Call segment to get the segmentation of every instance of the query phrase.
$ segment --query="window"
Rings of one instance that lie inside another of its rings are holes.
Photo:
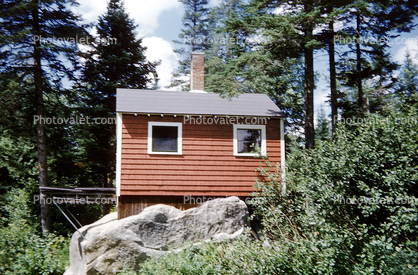
[[[257,147],[261,150],[261,154],[264,155],[266,154],[266,136],[265,125],[240,125],[236,124],[234,127],[233,139],[234,147],[234,156],[256,156],[257,154],[255,152]]]
[[[148,122],[148,154],[171,154],[182,155],[182,123],[152,122]]]

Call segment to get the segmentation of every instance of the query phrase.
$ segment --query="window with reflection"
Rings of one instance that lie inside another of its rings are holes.
[[[235,156],[257,156],[259,151],[262,155],[266,155],[266,125],[249,125],[235,124],[233,130],[234,139],[233,142],[234,148],[233,148]]]
[[[259,129],[239,129],[237,130],[238,138],[238,153],[248,153],[255,152],[255,149],[258,148],[260,149],[261,145],[261,130]]]

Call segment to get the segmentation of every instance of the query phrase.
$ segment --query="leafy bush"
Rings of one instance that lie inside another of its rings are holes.
[[[258,182],[257,187],[262,191],[254,195],[253,201],[262,217],[268,236],[278,240],[302,243],[311,242],[315,239],[320,239],[323,247],[317,251],[318,256],[329,253],[323,248],[332,248],[333,273],[358,274],[372,273],[377,274],[418,274],[417,236],[418,232],[418,202],[417,197],[418,167],[418,145],[416,141],[418,134],[418,123],[405,114],[395,113],[385,118],[376,115],[368,117],[362,125],[356,125],[350,132],[341,125],[335,142],[323,142],[314,150],[306,152],[294,152],[289,159],[289,169],[286,176],[288,193],[282,195],[280,186],[281,182],[272,164],[266,169],[261,169],[261,173],[267,180]],[[319,267],[326,262],[316,262]]]
[[[309,151],[293,152],[289,157],[286,178],[287,192],[282,194],[282,183],[279,167],[266,161],[268,167],[260,170],[261,179],[256,185],[259,191],[253,194],[252,202],[257,209],[256,214],[261,217],[264,230],[264,242],[244,237],[232,242],[210,243],[190,247],[178,253],[169,253],[150,260],[142,264],[136,274],[418,274],[418,211],[417,207],[418,157],[418,123],[399,123],[403,114],[393,114],[385,118],[373,115],[368,121],[349,130],[341,126],[335,142],[320,142],[318,147]],[[132,270],[124,274],[134,274]]]
[[[68,245],[69,243],[67,239],[61,236],[56,236],[52,234],[43,237],[39,235],[34,225],[31,223],[30,210],[28,206],[29,197],[24,189],[12,189],[9,193],[7,203],[4,208],[6,213],[8,213],[8,218],[2,218],[1,222],[0,237],[0,245],[1,249],[0,256],[0,274],[63,274],[66,268],[69,264]]]
[[[313,274],[319,270],[317,266],[308,264],[300,260],[308,257],[316,257],[316,252],[307,246],[303,247],[302,245],[294,243],[288,246],[282,246],[277,243],[272,243],[267,245],[243,235],[240,239],[234,241],[230,241],[207,243],[189,247],[177,253],[169,253],[159,257],[153,258],[142,264],[136,273],[127,269],[121,273],[126,275],[139,274],[143,275],[160,274],[202,274],[206,275],[213,274],[257,274],[261,275],[282,274],[294,274],[297,269],[299,274]],[[323,268],[323,274],[332,274]]]

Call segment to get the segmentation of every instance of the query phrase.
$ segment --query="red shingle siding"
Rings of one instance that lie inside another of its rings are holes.
[[[200,125],[184,123],[182,131],[182,155],[151,155],[147,153],[148,121],[163,122],[183,122],[183,117],[163,116],[149,116],[124,114],[122,130],[121,195],[154,196],[182,196],[186,195],[197,196],[248,196],[254,189],[255,179],[258,175],[255,169],[260,166],[260,160],[252,157],[238,157],[233,155],[233,124],[222,125],[218,124],[206,125]],[[270,161],[280,162],[280,119],[270,119],[266,125],[267,151]]]

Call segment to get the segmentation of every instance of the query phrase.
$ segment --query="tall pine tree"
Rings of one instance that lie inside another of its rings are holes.
[[[418,4],[413,1],[392,0],[388,1],[355,1],[346,12],[344,21],[345,27],[337,33],[339,38],[337,42],[347,47],[342,54],[342,58],[339,62],[339,77],[342,83],[347,89],[347,93],[352,93],[352,95],[344,97],[340,100],[339,104],[343,111],[343,116],[362,116],[367,112],[382,112],[385,103],[384,98],[395,81],[394,77],[394,73],[398,66],[392,61],[388,52],[390,39],[397,37],[399,32],[409,32],[414,26],[413,20],[417,13],[418,9]],[[356,106],[353,109],[353,102]]]
[[[82,92],[82,103],[79,108],[79,113],[93,117],[100,117],[109,118],[115,116],[116,94],[116,88],[134,88],[141,89],[150,88],[153,81],[157,81],[156,68],[158,64],[147,61],[145,54],[146,48],[141,45],[142,39],[137,38],[135,32],[136,24],[129,17],[124,8],[122,0],[110,0],[106,13],[100,17],[96,28],[98,36],[92,44],[93,48],[88,54],[83,71],[83,80],[86,85]],[[78,141],[83,152],[82,159],[91,177],[91,181],[104,187],[111,187],[114,179],[115,163],[115,125],[111,124],[100,125],[99,124],[82,125],[79,130],[83,134]]]
[[[316,140],[328,141],[331,140],[331,133],[330,124],[327,118],[323,109],[321,108],[318,113],[317,123],[315,129],[315,136]]]
[[[233,74],[243,69],[248,71],[250,62],[261,63],[251,56],[258,54],[261,59],[266,58],[271,67],[275,69],[275,77],[271,80],[286,90],[283,80],[285,80],[287,71],[295,61],[303,60],[304,64],[303,75],[305,144],[307,148],[314,148],[314,123],[313,102],[314,80],[313,54],[315,49],[320,48],[323,44],[314,36],[314,29],[325,20],[321,16],[321,3],[313,0],[297,1],[253,0],[239,14],[233,13],[225,20],[226,30],[235,41],[235,45],[231,45],[231,52],[224,70],[233,78]],[[244,79],[236,77],[233,88],[240,87]],[[259,81],[256,86],[260,88],[266,88],[265,83]],[[239,61],[236,56],[245,56],[249,57]],[[253,70],[257,73],[264,72],[263,70]],[[297,74],[289,73],[297,79]],[[283,90],[279,97],[284,95]]]
[[[244,93],[265,93],[287,114],[286,127],[288,132],[299,132],[303,126],[304,111],[303,106],[303,60],[297,52],[298,45],[292,40],[284,40],[280,43],[271,43],[269,27],[272,15],[261,13],[255,17],[254,13],[259,13],[258,6],[242,4],[238,1],[231,0],[223,2],[211,11],[217,13],[220,20],[217,25],[217,29],[210,31],[220,36],[218,45],[208,50],[211,54],[216,49],[216,54],[209,55],[205,66],[206,74],[205,84],[208,91],[216,92],[228,97],[234,96]],[[283,49],[284,45],[291,49],[287,54]],[[265,27],[261,22],[268,22]]]
[[[395,103],[400,110],[407,112],[412,109],[418,110],[418,65],[414,64],[411,56],[408,50],[406,54],[404,64],[402,65],[401,72],[399,78],[400,80],[395,87],[394,92]]]
[[[208,38],[208,24],[209,20],[208,17],[209,13],[208,2],[207,0],[181,0],[185,7],[185,13],[182,20],[183,26],[179,35],[179,40],[174,40],[173,43],[180,45],[180,48],[174,50],[175,53],[178,54],[180,59],[178,68],[173,72],[171,83],[168,87],[174,87],[179,88],[182,90],[190,90],[190,79],[187,78],[190,74],[191,52],[198,51],[202,52],[209,47]]]
[[[3,0],[0,7],[0,29],[2,33],[0,40],[2,51],[0,68],[3,77],[12,75],[12,78],[1,79],[12,84],[13,82],[25,85],[24,92],[29,92],[25,96],[35,110],[29,114],[39,119],[36,124],[36,140],[38,156],[39,182],[40,188],[49,186],[49,179],[48,172],[50,168],[47,158],[48,144],[46,126],[41,118],[45,118],[46,113],[45,106],[48,98],[58,98],[64,90],[62,86],[62,79],[73,80],[77,68],[76,59],[77,46],[74,39],[78,36],[83,37],[85,33],[83,28],[79,25],[80,18],[71,11],[71,6],[75,5],[76,1],[60,0],[33,0],[29,1],[17,0]],[[46,233],[51,230],[50,206],[45,203],[46,195],[41,191],[40,196],[42,232]]]
[[[335,137],[335,133],[337,125],[338,111],[338,98],[340,94],[337,89],[337,77],[336,62],[335,55],[336,57],[335,28],[335,23],[340,21],[341,15],[345,13],[349,5],[353,3],[353,0],[328,0],[323,2],[323,7],[321,10],[323,14],[326,18],[328,28],[323,29],[319,36],[319,38],[323,41],[328,52],[329,58],[329,64],[330,94],[331,116],[332,119],[331,124],[332,134],[333,140]]]

